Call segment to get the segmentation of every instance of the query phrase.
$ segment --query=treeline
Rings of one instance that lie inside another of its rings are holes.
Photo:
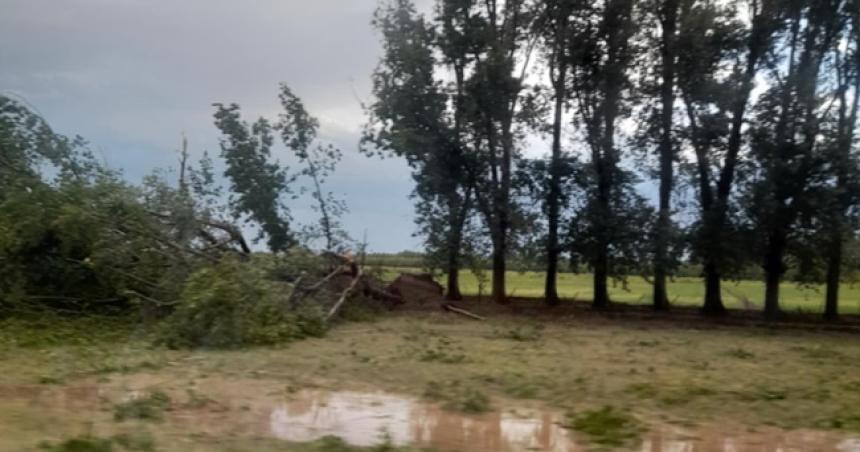
[[[653,280],[653,307],[661,311],[669,307],[666,282],[684,264],[700,266],[705,286],[704,313],[724,313],[720,281],[759,265],[765,284],[765,315],[779,315],[779,287],[789,267],[797,280],[826,283],[826,317],[838,316],[839,283],[847,265],[855,265],[845,245],[856,239],[860,188],[855,132],[860,92],[860,3],[856,0],[507,0],[438,0],[430,16],[419,14],[410,0],[383,0],[372,22],[382,37],[383,53],[373,77],[374,100],[367,108],[369,117],[362,142],[366,153],[404,157],[413,169],[418,226],[432,263],[446,272],[449,298],[459,298],[458,271],[485,257],[492,261],[492,290],[495,301],[506,302],[505,271],[512,256],[531,256],[544,262],[546,303],[559,303],[555,282],[561,260],[594,273],[594,307],[609,306],[608,278],[645,274]],[[642,187],[655,186],[656,203],[647,202]],[[535,136],[549,142],[535,159]]]

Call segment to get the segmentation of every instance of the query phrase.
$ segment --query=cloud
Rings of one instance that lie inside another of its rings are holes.
[[[344,149],[345,157],[338,173],[332,178],[330,189],[343,195],[351,209],[344,222],[357,239],[365,230],[372,250],[389,251],[418,248],[419,243],[411,235],[414,230],[409,170],[402,161],[370,159],[357,153],[360,127],[365,119],[358,100],[370,98],[370,77],[380,52],[379,38],[369,24],[376,0],[250,0],[242,2],[222,0],[67,0],[60,2],[50,0],[0,1],[0,91],[15,93],[29,101],[62,133],[83,135],[111,167],[122,168],[129,179],[136,180],[155,168],[175,165],[180,133],[185,132],[195,155],[207,150],[217,155],[217,133],[211,121],[212,102],[238,102],[249,119],[262,115],[272,118],[278,113],[277,92],[279,81],[286,81],[303,98],[309,110],[321,119],[323,137]],[[293,216],[300,222],[314,221],[309,210],[297,205]],[[430,11],[430,0],[420,2],[421,11]]]

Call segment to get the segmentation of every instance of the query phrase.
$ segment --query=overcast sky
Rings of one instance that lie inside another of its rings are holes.
[[[218,134],[212,123],[212,102],[239,102],[248,120],[261,115],[274,119],[278,113],[277,90],[279,81],[286,81],[321,121],[321,137],[343,149],[345,157],[330,187],[347,201],[350,211],[344,222],[350,233],[359,240],[366,228],[371,250],[390,251],[420,248],[419,240],[411,236],[414,230],[412,202],[407,198],[412,188],[409,170],[402,161],[370,159],[357,153],[359,133],[364,117],[359,103],[370,99],[370,76],[380,52],[379,38],[369,24],[377,0],[0,0],[0,93],[18,95],[43,114],[59,133],[83,135],[111,168],[122,169],[128,179],[135,182],[155,168],[174,165],[182,131],[186,134],[193,154],[218,153]],[[292,205],[293,214],[299,222],[314,221],[305,201]],[[422,0],[418,6],[427,12],[431,1]]]

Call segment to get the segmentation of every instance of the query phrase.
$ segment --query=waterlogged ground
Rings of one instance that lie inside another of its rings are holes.
[[[326,338],[309,340],[283,347],[224,352],[170,351],[150,346],[145,332],[121,323],[94,321],[86,325],[41,321],[41,330],[20,322],[0,322],[0,450],[62,450],[72,439],[95,450],[296,450],[300,451],[379,450],[400,445],[437,450],[519,451],[524,450],[572,451],[611,448],[648,451],[700,450],[705,451],[860,450],[860,337],[848,334],[738,329],[691,330],[668,325],[569,320],[541,326],[504,319],[476,322],[443,314],[415,317],[397,316],[372,322],[339,324]]]

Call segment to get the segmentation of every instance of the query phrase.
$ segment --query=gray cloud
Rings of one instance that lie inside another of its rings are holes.
[[[83,135],[113,168],[122,168],[133,181],[155,168],[174,165],[180,133],[185,132],[195,153],[200,154],[205,149],[217,155],[217,134],[211,120],[212,102],[238,102],[249,119],[262,115],[272,118],[278,113],[277,82],[286,81],[321,121],[323,138],[344,149],[345,158],[329,188],[346,199],[351,209],[344,223],[358,239],[366,228],[371,249],[389,251],[418,247],[413,237],[412,204],[408,197],[412,184],[407,166],[399,160],[374,161],[356,153],[360,127],[364,119],[359,102],[369,98],[371,74],[380,51],[379,40],[369,24],[376,0],[184,0],[176,3],[163,0],[0,0],[0,91],[18,93],[41,112],[62,133]],[[299,202],[293,210],[297,221],[312,222],[310,211]],[[422,11],[430,10],[430,0],[420,2]]]

